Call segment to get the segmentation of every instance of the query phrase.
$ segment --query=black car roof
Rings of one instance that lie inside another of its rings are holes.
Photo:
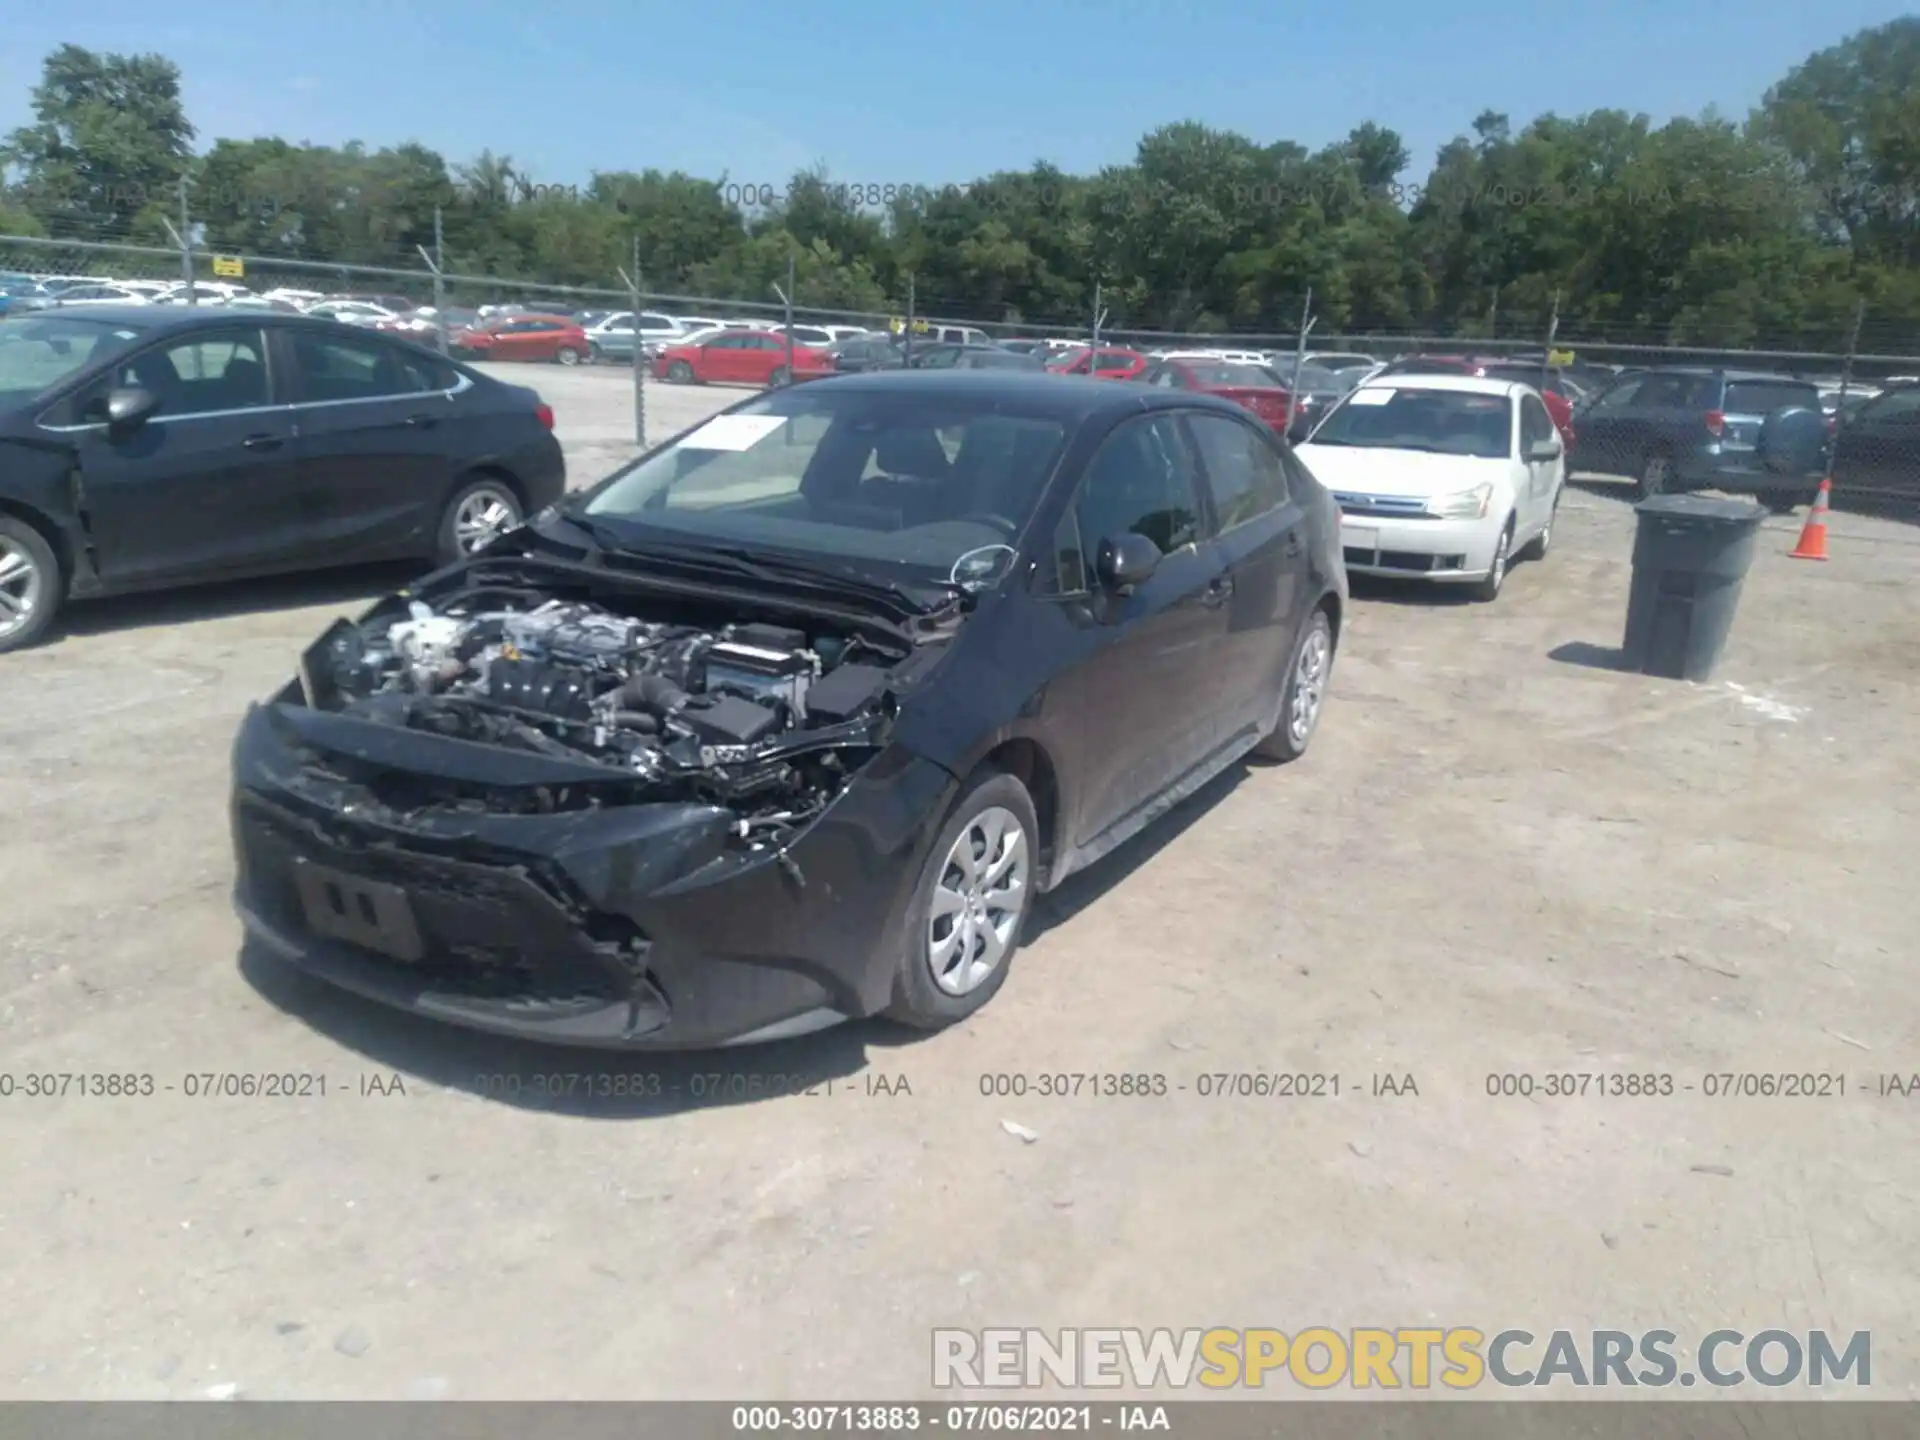
[[[1709,366],[1658,365],[1632,368],[1620,377],[1628,375],[1672,374],[1708,378],[1717,376],[1730,381],[1757,381],[1802,384],[1812,387],[1814,382],[1795,376],[1759,370],[1734,369]]]
[[[149,335],[236,323],[235,316],[244,317],[244,323],[263,323],[301,327],[324,327],[336,332],[344,326],[325,318],[250,308],[230,309],[224,306],[144,306],[88,305],[45,309],[22,312],[22,316],[43,319],[61,317],[136,328]]]
[[[1192,392],[1164,390],[1134,383],[1049,374],[1033,369],[994,368],[970,370],[928,370],[866,372],[810,382],[806,389],[827,388],[906,395],[934,392],[981,397],[1004,404],[1011,410],[1073,424],[1096,420],[1114,420],[1153,409],[1206,408],[1245,419],[1246,409],[1230,401]]]

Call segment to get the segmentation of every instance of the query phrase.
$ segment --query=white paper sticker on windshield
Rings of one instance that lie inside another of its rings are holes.
[[[1382,406],[1389,404],[1397,391],[1389,387],[1358,389],[1350,397],[1349,403],[1353,405]]]
[[[740,414],[715,417],[680,442],[680,448],[717,451],[746,451],[788,422],[788,417]]]

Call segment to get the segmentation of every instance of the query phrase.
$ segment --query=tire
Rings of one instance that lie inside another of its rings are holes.
[[[1515,518],[1510,515],[1505,523],[1495,550],[1492,566],[1487,576],[1473,586],[1471,593],[1474,600],[1480,603],[1490,603],[1497,599],[1502,589],[1510,567],[1512,542],[1515,531]]]
[[[1005,982],[1034,900],[1039,829],[1031,798],[1019,779],[998,770],[983,770],[962,790],[933,844],[910,899],[887,1018],[918,1029],[939,1030],[967,1018],[988,1003]],[[1006,901],[1008,892],[977,888],[964,879],[964,857],[999,835],[999,864],[1017,884],[1017,905],[1004,910],[991,902],[996,894]],[[944,894],[955,911],[936,907],[936,899]],[[945,943],[964,934],[964,951]],[[977,910],[961,908],[973,901],[982,902]],[[936,967],[952,984],[936,979]]]
[[[468,558],[485,542],[522,522],[524,511],[518,496],[507,482],[497,477],[482,476],[459,488],[447,504],[437,535],[435,559],[440,566],[449,565]]]
[[[1335,643],[1330,616],[1324,609],[1315,608],[1301,629],[1290,652],[1277,723],[1272,731],[1254,747],[1253,754],[1262,759],[1282,763],[1298,759],[1305,753],[1316,731],[1335,654]]]
[[[54,550],[38,529],[25,522],[0,513],[0,654],[27,648],[44,639],[65,601],[66,580]]]
[[[787,367],[782,366],[775,369],[770,375],[768,381],[768,388],[783,388],[791,382],[791,372]]]
[[[1662,450],[1649,453],[1643,460],[1642,469],[1636,485],[1636,499],[1642,501],[1666,493],[1672,477],[1672,458]]]
[[[1551,548],[1553,526],[1557,518],[1558,507],[1564,491],[1564,483],[1555,493],[1547,524],[1528,544],[1521,553],[1521,558],[1531,561],[1545,560]]]
[[[671,383],[684,384],[690,383],[695,379],[693,369],[689,362],[682,360],[675,360],[669,365],[666,377]]]
[[[607,357],[601,346],[597,343],[590,343],[588,354],[588,362],[594,364],[601,364],[606,362]]]
[[[561,347],[556,353],[555,359],[556,363],[566,366],[577,366],[583,358],[582,352],[572,347]]]

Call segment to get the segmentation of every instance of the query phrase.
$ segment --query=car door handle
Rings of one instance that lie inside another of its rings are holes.
[[[279,448],[284,442],[282,437],[270,434],[261,433],[246,437],[242,443],[244,447],[253,450],[271,450]]]
[[[410,427],[422,429],[431,428],[439,423],[439,417],[424,413],[417,413],[408,417],[405,423]]]
[[[1283,544],[1283,553],[1289,557],[1296,557],[1302,552],[1303,544],[1299,530],[1290,530],[1286,534]]]
[[[1225,603],[1233,592],[1234,586],[1231,577],[1215,577],[1207,586],[1202,596],[1202,603],[1209,608],[1216,608]]]

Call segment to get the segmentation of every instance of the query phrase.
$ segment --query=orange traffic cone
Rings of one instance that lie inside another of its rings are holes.
[[[1820,484],[1814,501],[1796,546],[1789,554],[1790,558],[1824,561],[1828,559],[1827,548],[1827,520],[1832,479],[1824,478]]]

